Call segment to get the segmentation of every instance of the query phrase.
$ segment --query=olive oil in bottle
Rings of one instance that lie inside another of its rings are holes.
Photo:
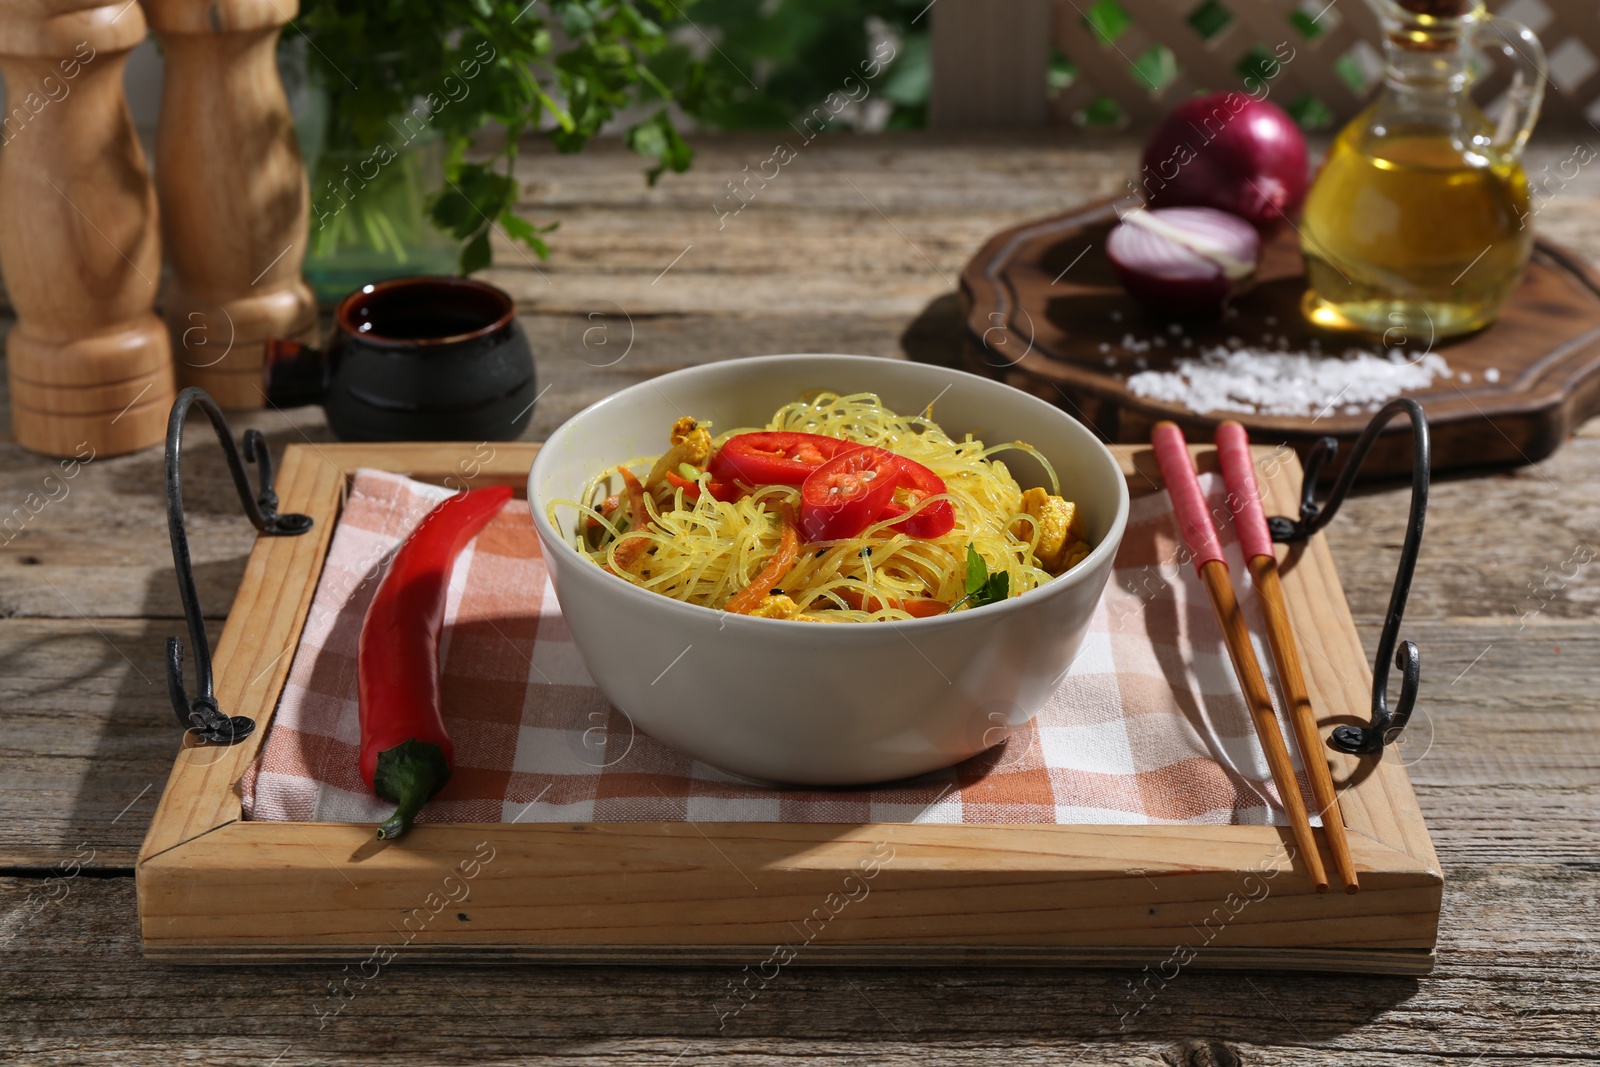
[[[1383,86],[1374,101],[1337,136],[1306,200],[1300,236],[1309,285],[1303,308],[1310,322],[1326,328],[1417,339],[1419,345],[1481,329],[1496,320],[1518,284],[1533,249],[1529,185],[1519,160],[1538,115],[1548,74],[1542,47],[1528,28],[1487,11],[1483,0],[1369,0],[1383,28],[1386,57]],[[1479,49],[1504,53],[1514,69],[1505,107],[1492,123],[1473,101],[1474,56]]]
[[[1306,314],[1319,325],[1381,335],[1399,326],[1419,336],[1445,337],[1475,331],[1495,320],[1519,280],[1532,249],[1528,183],[1519,161],[1471,160],[1443,130],[1387,130],[1377,139],[1359,119],[1336,139],[1305,207],[1301,242],[1311,288]]]

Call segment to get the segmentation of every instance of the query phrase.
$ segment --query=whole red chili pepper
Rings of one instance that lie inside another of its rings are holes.
[[[512,495],[512,488],[501,486],[455,494],[437,505],[399,548],[380,583],[365,617],[358,645],[358,677],[361,775],[378,796],[397,802],[397,810],[377,828],[379,839],[399,837],[408,828],[421,807],[451,777],[454,750],[442,717],[438,651],[452,564],[463,547],[497,514]]]

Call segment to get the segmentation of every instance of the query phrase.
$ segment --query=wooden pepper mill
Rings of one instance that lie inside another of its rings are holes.
[[[165,301],[179,383],[203,387],[225,408],[260,408],[266,400],[261,387],[264,343],[271,336],[316,343],[317,311],[314,295],[300,276],[308,230],[309,187],[274,54],[282,27],[298,13],[296,0],[144,0],[145,11],[162,45],[166,67],[156,151],[164,236],[173,279]]]
[[[161,274],[156,198],[125,100],[122,77],[128,51],[146,36],[146,23],[138,7],[81,0],[0,0],[0,66],[7,88],[7,111],[0,121],[0,265],[17,319],[6,344],[15,438],[30,450],[71,456],[86,444],[97,456],[127,452],[161,441],[174,392],[167,328],[152,311]]]

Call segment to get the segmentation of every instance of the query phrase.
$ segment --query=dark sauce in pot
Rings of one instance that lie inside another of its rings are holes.
[[[409,312],[399,309],[378,313],[360,325],[360,332],[395,339],[423,340],[438,339],[473,333],[492,324],[496,319],[466,314],[438,311]]]

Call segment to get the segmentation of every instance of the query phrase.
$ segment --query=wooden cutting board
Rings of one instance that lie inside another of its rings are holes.
[[[1177,420],[1192,441],[1208,440],[1221,419],[1238,418],[1258,444],[1287,443],[1304,455],[1322,435],[1340,439],[1342,457],[1372,416],[1333,410],[1319,416],[1288,417],[1226,412],[1201,413],[1133,394],[1125,382],[1140,369],[1168,369],[1177,358],[1237,337],[1251,346],[1287,334],[1289,350],[1305,351],[1316,338],[1325,352],[1340,353],[1362,341],[1311,327],[1299,312],[1305,281],[1296,232],[1289,228],[1268,239],[1256,286],[1236,302],[1237,317],[1183,326],[1195,348],[1185,350],[1165,320],[1145,311],[1123,291],[1104,252],[1104,238],[1118,219],[1110,200],[1060,216],[1029,222],[995,234],[966,266],[961,282],[968,368],[996,377],[1075,413],[1111,442],[1144,443],[1157,420]],[[1555,243],[1539,240],[1529,268],[1501,321],[1478,334],[1443,344],[1426,337],[1390,337],[1389,343],[1417,356],[1430,348],[1444,357],[1455,374],[1413,394],[1430,417],[1434,470],[1534,462],[1552,453],[1577,425],[1600,411],[1600,275]],[[1410,427],[1403,417],[1376,444],[1365,468],[1374,474],[1407,475],[1411,466]],[[1136,353],[1121,346],[1128,334],[1146,341],[1160,336],[1167,345]]]

